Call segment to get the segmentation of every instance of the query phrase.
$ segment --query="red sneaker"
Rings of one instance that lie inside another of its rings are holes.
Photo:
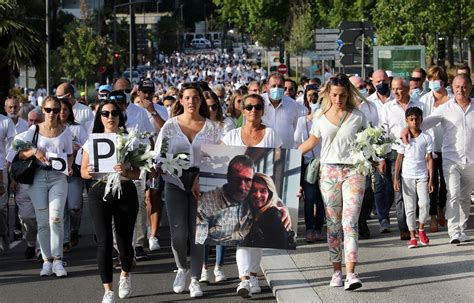
[[[426,234],[425,230],[423,229],[424,230],[419,230],[418,233],[420,241],[421,244],[425,246],[429,244],[429,239]]]
[[[410,239],[408,247],[409,249],[413,248],[417,248],[418,247],[417,243],[417,239],[415,238],[411,238],[413,239]]]

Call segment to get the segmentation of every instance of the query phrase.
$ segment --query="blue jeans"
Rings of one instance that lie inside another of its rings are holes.
[[[225,253],[225,246],[221,245],[217,245],[215,246],[216,256],[216,260],[215,264],[216,266],[220,266],[224,265]],[[207,266],[209,262],[209,258],[210,250],[212,246],[208,245],[205,245],[204,260],[204,264],[207,268]]]
[[[83,178],[72,176],[68,178],[68,192],[65,210],[64,215],[64,243],[69,243],[71,233],[78,233],[82,217],[83,201],[82,195],[84,184]]]
[[[58,172],[44,170],[37,168],[35,174],[34,181],[29,187],[29,195],[35,209],[38,231],[38,239],[40,246],[43,259],[58,258],[62,258],[63,254],[64,222],[63,223],[64,211],[68,192],[67,179],[65,174]]]
[[[377,169],[375,172],[375,194],[374,192],[375,199],[375,203],[377,210],[377,215],[380,224],[384,220],[390,221],[389,214],[393,201],[394,193],[392,179],[392,173],[391,169],[392,165],[392,160],[389,158],[385,158],[386,170],[385,168],[385,173],[383,176]]]
[[[325,210],[319,186],[319,181],[315,184],[311,184],[307,182],[302,177],[301,185],[303,189],[304,197],[304,216],[305,220],[306,230],[314,230],[321,231],[324,223],[325,215]],[[303,164],[302,169],[301,175],[304,176],[307,168],[308,164]],[[314,209],[314,208],[316,205],[316,215]]]

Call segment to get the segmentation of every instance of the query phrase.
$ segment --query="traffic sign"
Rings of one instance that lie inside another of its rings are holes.
[[[284,64],[280,64],[277,69],[277,70],[280,74],[284,74],[283,75],[287,73],[288,69],[286,65]]]

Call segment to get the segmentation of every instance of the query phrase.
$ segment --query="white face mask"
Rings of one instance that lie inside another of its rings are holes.
[[[172,117],[171,116],[172,107],[170,106],[171,107],[167,107],[166,109],[168,113],[168,117]]]

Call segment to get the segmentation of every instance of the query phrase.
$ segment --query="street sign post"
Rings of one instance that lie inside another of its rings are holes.
[[[425,53],[425,46],[418,45],[420,46],[378,46],[374,47],[373,54],[374,70],[378,69],[391,70],[394,76],[398,76],[406,78],[410,76],[412,70],[418,67],[425,68],[426,64]]]
[[[339,29],[316,29],[315,34],[315,47],[318,57],[321,57],[320,60],[334,60],[336,55],[338,54],[338,50],[339,46],[337,42],[339,35]]]

